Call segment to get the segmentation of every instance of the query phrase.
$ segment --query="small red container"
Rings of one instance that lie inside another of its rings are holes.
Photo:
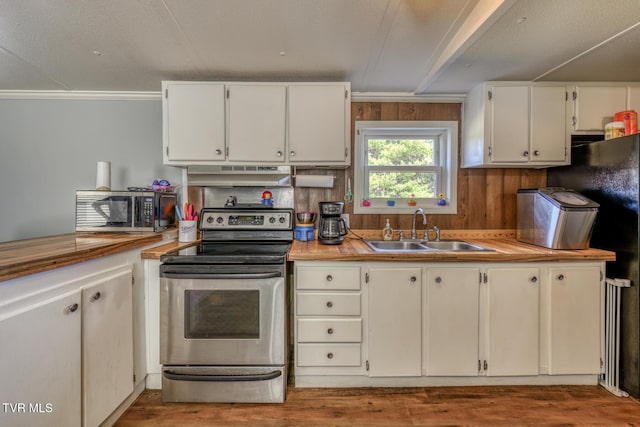
[[[620,121],[624,122],[625,126],[625,135],[630,135],[638,133],[637,120],[637,112],[634,110],[628,110],[626,111],[619,112],[614,115],[614,121]]]

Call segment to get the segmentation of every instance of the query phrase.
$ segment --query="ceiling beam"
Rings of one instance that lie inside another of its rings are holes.
[[[497,21],[509,8],[515,4],[517,0],[480,0],[476,5],[460,28],[451,38],[421,82],[416,88],[414,93],[419,94],[424,93],[429,87],[444,71],[453,62],[473,43]]]

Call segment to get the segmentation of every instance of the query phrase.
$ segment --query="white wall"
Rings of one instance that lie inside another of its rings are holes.
[[[102,160],[111,161],[111,185],[113,190],[124,189],[129,186],[149,186],[154,179],[166,179],[180,185],[181,169],[162,165],[162,109],[160,100],[132,100],[36,99],[0,99],[0,242],[71,232],[75,231],[75,189],[95,189],[96,162]]]

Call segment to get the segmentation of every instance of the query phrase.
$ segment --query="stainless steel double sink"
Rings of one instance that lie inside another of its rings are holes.
[[[373,240],[363,240],[367,245],[376,252],[417,252],[440,251],[467,252],[471,251],[475,252],[480,251],[494,251],[492,249],[462,241],[451,240],[443,241],[409,240],[395,241]]]

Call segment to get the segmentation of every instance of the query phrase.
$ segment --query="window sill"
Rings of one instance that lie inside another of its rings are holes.
[[[396,204],[395,206],[371,206],[365,207],[361,205],[354,205],[354,214],[413,214],[418,208],[422,208],[426,214],[457,214],[457,206],[448,203],[446,206],[439,206],[435,205],[429,206],[418,206],[400,205]]]

